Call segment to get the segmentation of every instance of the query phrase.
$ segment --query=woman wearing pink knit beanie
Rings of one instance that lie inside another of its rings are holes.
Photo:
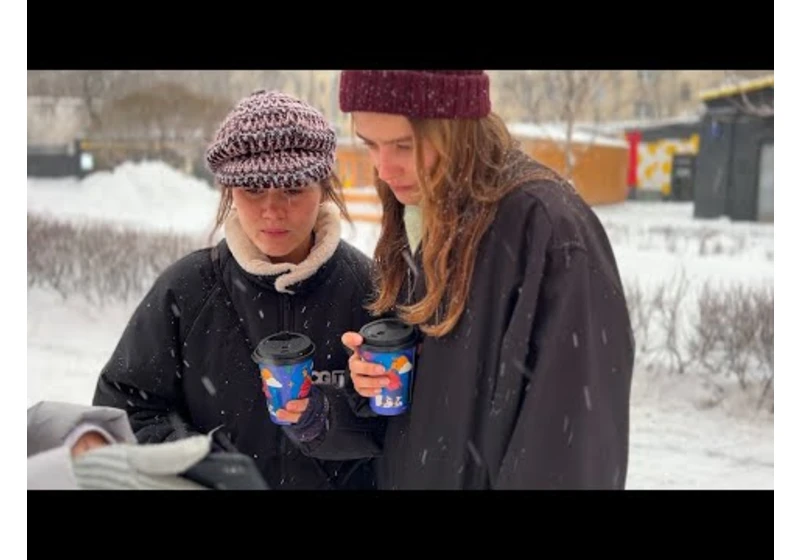
[[[135,312],[99,378],[93,403],[126,410],[139,443],[168,441],[220,429],[237,450],[253,458],[269,487],[277,489],[316,489],[371,488],[374,482],[370,461],[349,453],[346,441],[323,460],[302,455],[295,444],[317,437],[330,408],[355,393],[346,372],[348,353],[338,342],[342,332],[357,329],[372,318],[365,309],[371,289],[371,260],[341,238],[341,215],[348,216],[333,169],[337,139],[331,126],[317,109],[286,93],[259,90],[240,101],[224,119],[206,152],[206,161],[222,193],[215,225],[224,229],[225,238],[214,246],[190,253],[164,271]],[[273,410],[258,367],[251,358],[260,340],[281,331],[291,331],[308,336],[315,346],[313,371],[309,372],[311,384],[302,421],[280,426],[288,413],[285,409]],[[369,433],[378,421],[365,418],[362,429]]]

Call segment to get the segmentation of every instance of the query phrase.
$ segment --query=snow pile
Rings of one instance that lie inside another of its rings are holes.
[[[28,211],[62,220],[81,222],[89,220],[118,223],[136,228],[197,234],[207,234],[213,226],[220,195],[207,182],[185,174],[162,162],[157,161],[135,162],[127,162],[110,171],[100,171],[89,175],[83,179],[50,179],[28,178]]]

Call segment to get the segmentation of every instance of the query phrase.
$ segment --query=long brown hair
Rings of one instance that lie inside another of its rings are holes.
[[[447,334],[456,326],[466,305],[479,243],[494,218],[499,200],[518,184],[503,178],[506,160],[516,144],[501,118],[493,113],[482,119],[410,119],[413,132],[418,181],[422,194],[423,234],[421,246],[426,296],[411,306],[397,300],[409,265],[399,256],[406,246],[402,204],[395,198],[388,186],[375,175],[376,185],[383,209],[381,232],[375,250],[378,294],[369,311],[378,314],[393,310],[406,322],[417,325],[428,335],[439,337]],[[438,159],[430,175],[425,175],[421,145],[427,140],[436,152]]]
[[[342,216],[348,223],[352,225],[352,220],[347,210],[342,189],[342,184],[335,171],[326,179],[320,182],[322,190],[322,201],[332,201],[338,208]],[[214,226],[209,235],[208,242],[211,243],[214,236],[224,224],[231,212],[233,201],[232,189],[237,187],[233,187],[222,185],[217,185],[221,192],[220,199],[215,220]]]

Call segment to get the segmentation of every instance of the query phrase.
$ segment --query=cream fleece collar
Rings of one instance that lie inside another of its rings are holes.
[[[322,203],[314,229],[315,235],[314,245],[306,259],[299,264],[283,263],[273,263],[249,239],[242,228],[237,212],[233,209],[224,226],[225,234],[228,246],[239,265],[248,273],[260,276],[276,276],[275,287],[278,292],[294,294],[288,287],[312,276],[334,253],[341,238],[341,226],[339,208],[332,202]]]

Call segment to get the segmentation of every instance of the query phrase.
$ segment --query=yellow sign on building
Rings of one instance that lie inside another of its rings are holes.
[[[671,192],[672,159],[674,154],[697,154],[699,149],[699,134],[693,134],[688,138],[662,139],[651,142],[642,142],[639,146],[637,153],[637,176],[639,181],[638,188],[644,191],[660,192],[663,196],[669,196]]]

